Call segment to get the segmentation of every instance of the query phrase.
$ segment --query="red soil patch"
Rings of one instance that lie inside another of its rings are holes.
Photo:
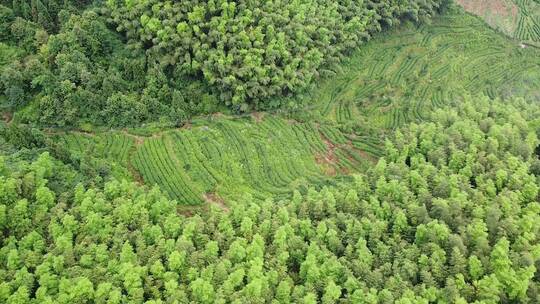
[[[334,176],[337,174],[336,165],[338,163],[338,159],[335,154],[335,150],[337,149],[336,145],[326,138],[321,134],[322,137],[327,149],[326,153],[322,154],[316,154],[315,157],[316,163],[324,166],[325,175]]]
[[[343,144],[337,145],[324,135],[325,134],[320,133],[322,140],[327,148],[327,152],[324,154],[316,154],[315,157],[316,163],[324,166],[325,173],[330,176],[336,176],[339,165],[339,160],[336,154],[336,150],[341,148],[345,155],[345,156],[351,163],[356,164],[360,164],[358,160],[353,157],[350,153],[352,152],[357,154],[368,161],[375,164],[378,159],[371,155],[366,152],[355,147],[350,140]],[[339,169],[340,173],[345,174],[350,174],[348,168],[340,167]]]
[[[224,211],[228,213],[229,209],[226,205],[224,199],[219,196],[215,193],[205,193],[203,196],[203,197],[205,201],[214,205],[218,207]]]
[[[194,215],[194,210],[192,210],[191,206],[186,206],[178,205],[177,208],[177,213],[186,217],[190,217]]]
[[[5,123],[9,125],[11,122],[13,118],[13,114],[9,112],[5,112],[3,113],[2,114],[2,119]]]
[[[514,4],[504,0],[457,0],[456,2],[462,6],[466,11],[483,16],[487,12],[495,13],[499,16],[503,17],[512,16],[517,16],[518,10],[517,6]]]
[[[517,5],[509,0],[456,0],[457,3],[463,7],[466,11],[484,18],[489,25],[500,28],[504,31],[510,34],[512,33],[517,23],[517,19],[519,12]]]

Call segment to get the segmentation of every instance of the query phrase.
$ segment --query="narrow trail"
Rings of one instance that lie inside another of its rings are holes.
[[[128,152],[127,167],[128,170],[131,175],[136,183],[140,185],[145,185],[145,182],[141,174],[135,167],[133,164],[133,157],[132,157],[137,151],[138,146],[143,143],[142,142],[139,144],[136,139],[135,144],[136,145],[132,145]]]
[[[370,155],[367,152],[353,146],[351,139],[342,144],[337,144],[332,142],[326,135],[321,132],[319,132],[320,137],[327,148],[327,153],[324,155],[315,155],[317,163],[330,165],[334,170],[329,171],[329,175],[333,176],[337,175],[337,170],[339,170],[341,174],[350,174],[346,168],[335,168],[339,166],[339,160],[336,154],[336,150],[340,149],[340,150],[344,151],[348,150],[353,151],[359,155],[359,156],[373,164],[377,162],[376,158]],[[346,158],[351,162],[355,164],[359,164],[358,160],[354,159],[354,158],[347,154],[346,153]]]

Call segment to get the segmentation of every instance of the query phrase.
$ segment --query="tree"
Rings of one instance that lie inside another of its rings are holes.
[[[215,293],[212,285],[208,282],[203,279],[199,278],[198,278],[190,284],[190,287],[192,294],[194,300],[199,302],[200,303],[213,303],[213,302],[215,298]]]
[[[327,285],[325,289],[324,294],[322,298],[322,303],[328,304],[330,303],[334,303],[340,298],[341,294],[341,287],[337,285],[331,279]]]

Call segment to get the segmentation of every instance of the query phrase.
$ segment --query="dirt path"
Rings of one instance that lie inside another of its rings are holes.
[[[121,133],[126,136],[134,139],[135,141],[135,146],[137,147],[143,144],[145,139],[145,137],[131,134],[126,130],[124,128]],[[131,156],[131,153],[130,154]]]
[[[336,145],[334,144],[320,132],[320,135],[327,149],[326,153],[322,154],[319,153],[315,155],[315,160],[318,165],[323,165],[324,169],[326,175],[331,176],[335,176],[337,173],[337,168],[338,159],[336,155],[335,156]]]
[[[337,168],[339,165],[339,160],[336,154],[336,149],[343,149],[344,152],[353,151],[366,160],[376,165],[377,160],[375,157],[364,151],[358,148],[353,145],[351,140],[349,140],[345,143],[341,144],[335,144],[321,132],[319,132],[322,140],[327,148],[327,152],[324,154],[316,154],[315,157],[316,162],[321,165],[325,165],[325,173],[330,176],[335,176],[337,173]],[[347,158],[350,162],[358,164],[360,162],[349,155],[349,153],[345,153]],[[344,174],[350,174],[346,168],[341,168],[340,172]]]
[[[260,112],[254,112],[251,114],[254,121],[258,123],[262,122],[264,118],[265,114],[266,113]]]
[[[131,175],[137,184],[141,185],[145,185],[145,181],[140,173],[135,167],[132,162],[133,158],[132,156],[137,152],[138,146],[143,143],[138,143],[136,139],[135,144],[136,145],[132,145],[128,152],[127,167],[128,170]]]

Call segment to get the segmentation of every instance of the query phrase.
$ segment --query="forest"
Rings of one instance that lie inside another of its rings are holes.
[[[302,0],[194,0],[174,1],[152,0],[0,0],[0,304],[134,303],[149,304],[212,303],[325,303],[408,304],[451,303],[540,303],[540,157],[540,2],[536,0]]]
[[[444,1],[306,1],[265,1],[263,5],[257,1],[183,1],[174,3],[155,1],[112,1],[91,3],[72,1],[43,0],[2,2],[1,10],[3,50],[1,85],[5,98],[2,107],[19,111],[21,121],[59,127],[88,125],[127,126],[149,121],[160,121],[169,125],[180,125],[193,115],[213,112],[226,108],[234,112],[242,112],[253,108],[272,109],[282,104],[281,98],[306,88],[315,77],[332,73],[331,66],[337,64],[348,51],[368,40],[373,33],[407,20],[419,21],[429,18],[444,6]]]

